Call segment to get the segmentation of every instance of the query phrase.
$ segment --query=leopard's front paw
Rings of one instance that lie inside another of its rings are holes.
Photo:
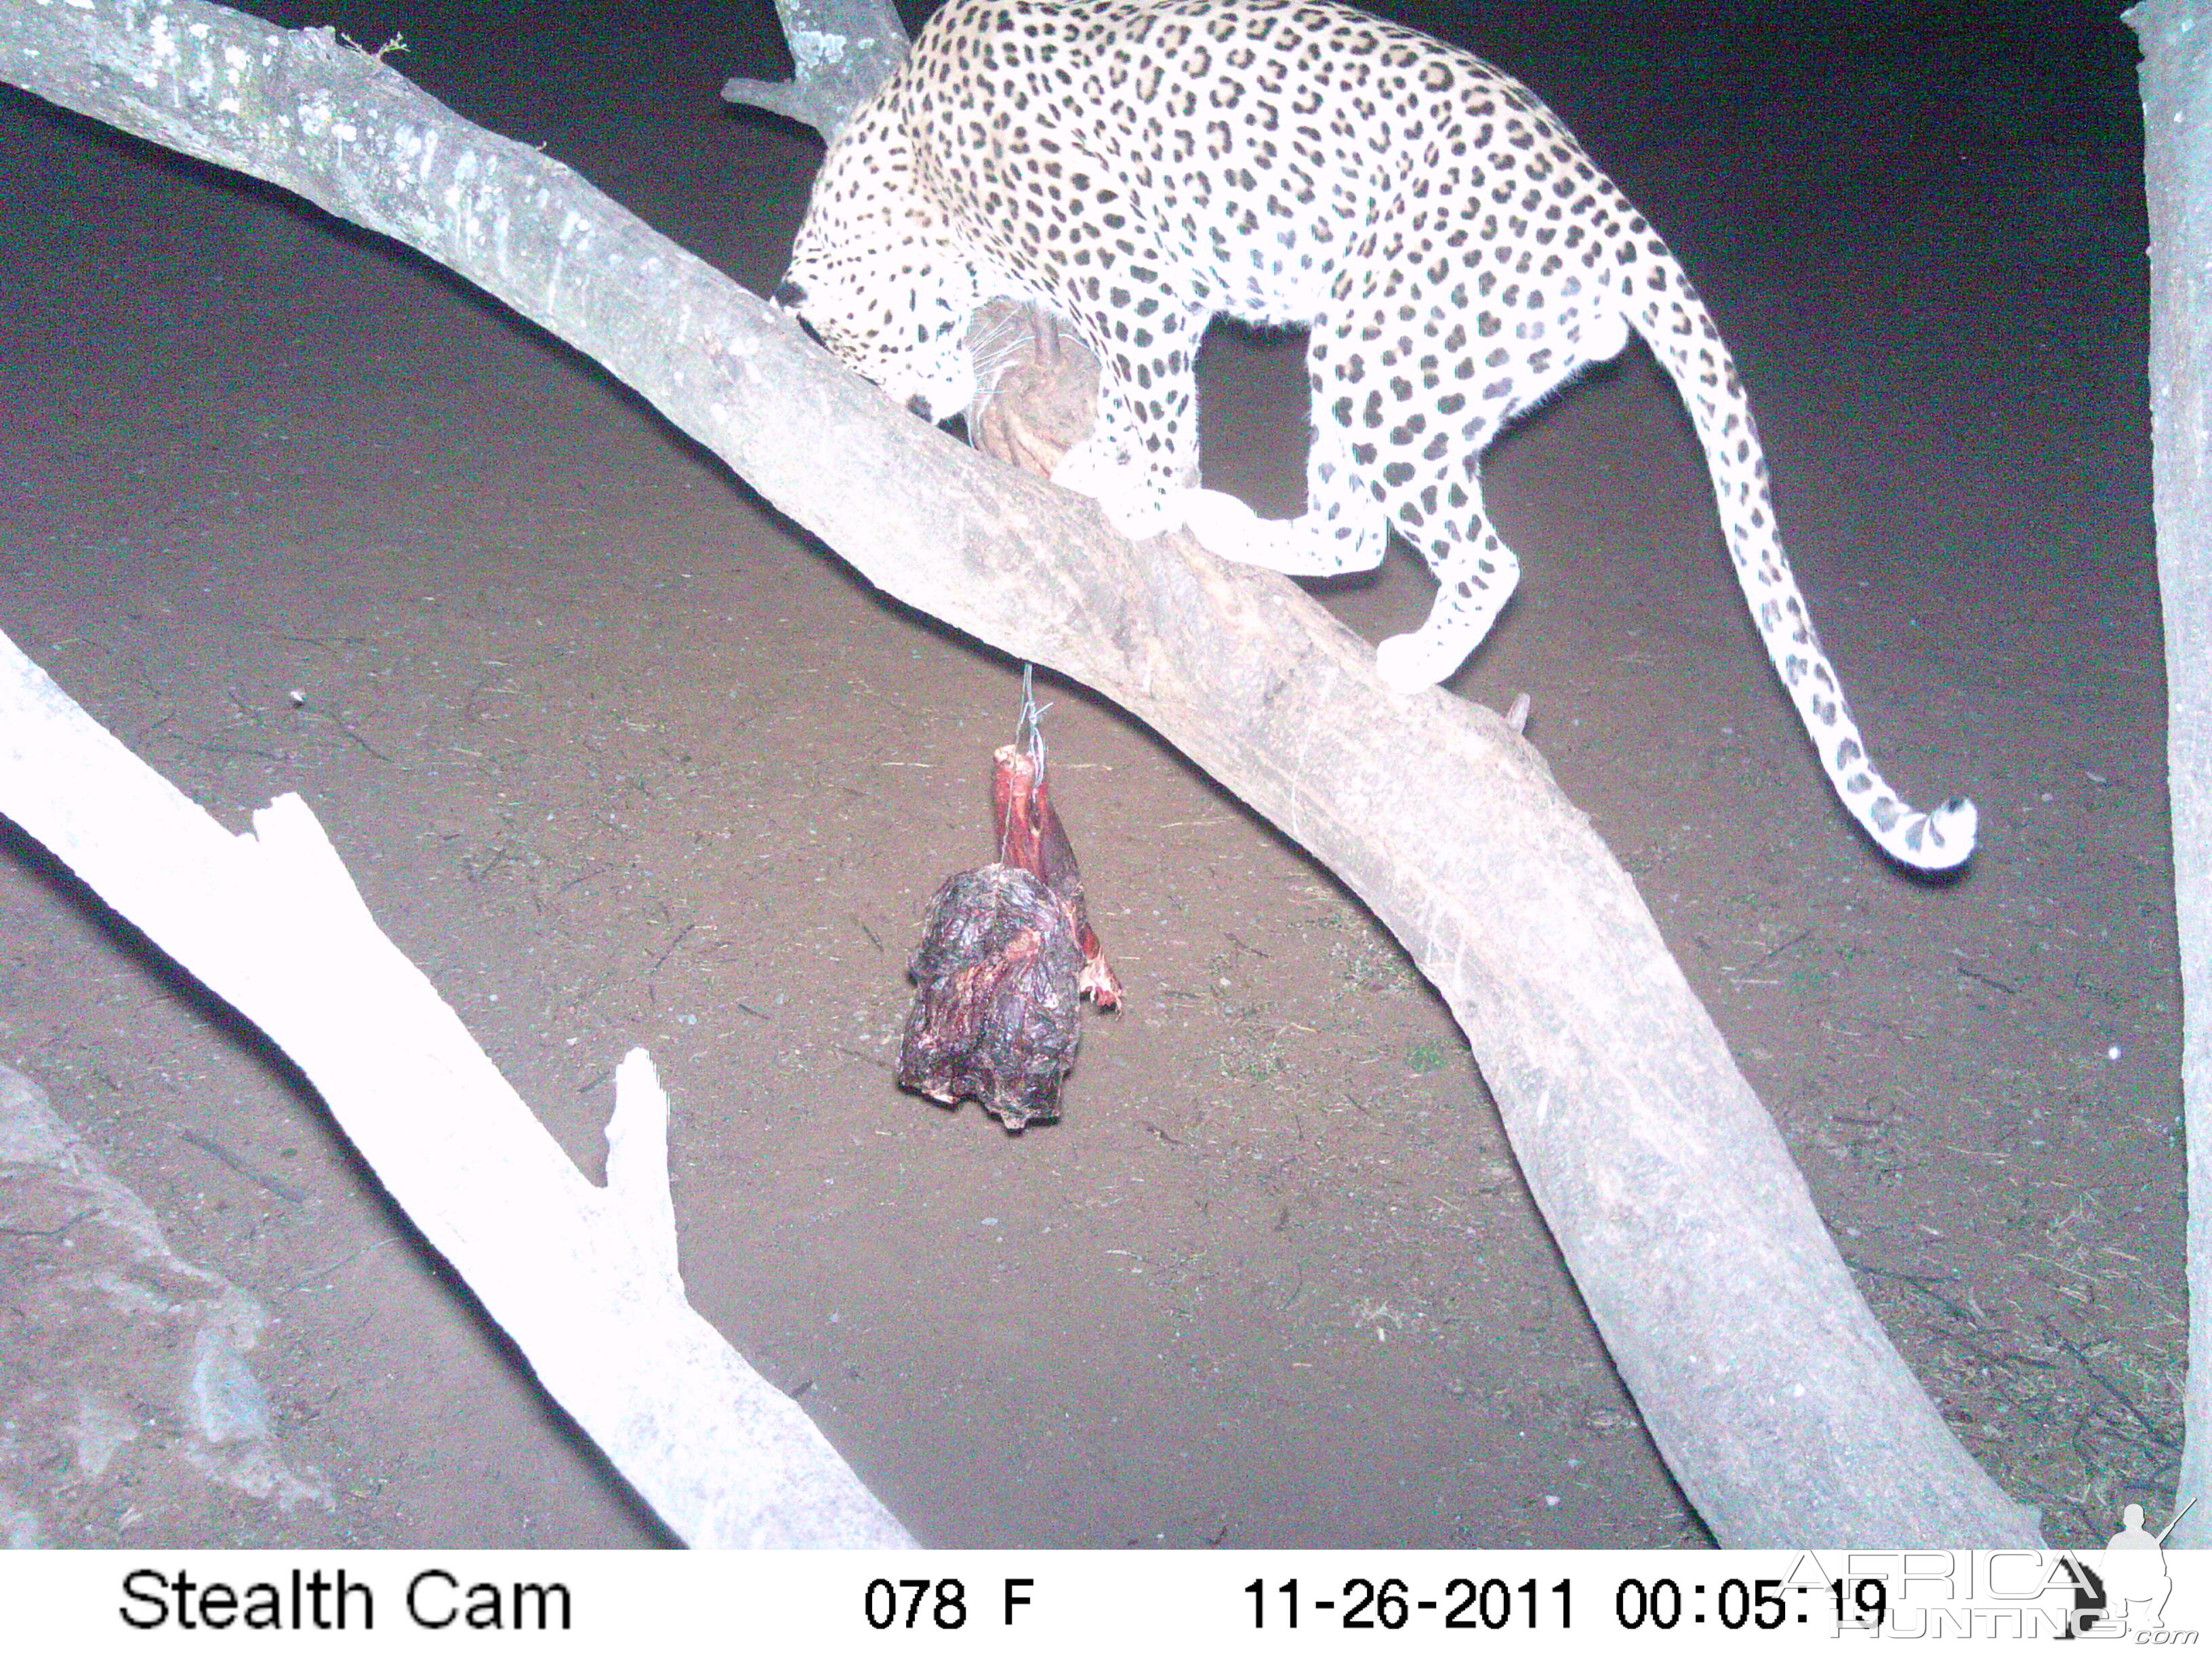
[[[1065,452],[1050,474],[1054,483],[1072,491],[1097,498],[1103,482],[1122,470],[1122,463],[1099,444],[1095,435],[1087,435]]]
[[[1261,538],[1265,526],[1248,504],[1236,496],[1221,491],[1200,488],[1187,491],[1181,504],[1183,523],[1200,544],[1219,557],[1246,563],[1261,562],[1251,556],[1255,542]]]
[[[1467,653],[1466,647],[1443,642],[1427,629],[1385,639],[1377,647],[1376,664],[1378,674],[1393,692],[1408,696],[1443,682],[1460,666]]]
[[[1177,505],[1184,523],[1200,544],[1219,557],[1292,576],[1326,577],[1370,568],[1383,556],[1384,533],[1381,524],[1363,522],[1346,532],[1311,511],[1293,519],[1264,520],[1237,496],[1212,489],[1195,489],[1186,492]]]
[[[1116,532],[1133,540],[1142,540],[1176,528],[1182,522],[1174,500],[1152,489],[1142,470],[1120,463],[1088,437],[1066,452],[1052,473],[1054,483],[1096,500]]]

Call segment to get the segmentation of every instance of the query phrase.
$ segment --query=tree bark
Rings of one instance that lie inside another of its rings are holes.
[[[16,0],[0,17],[0,76],[70,107],[292,189],[333,212],[409,242],[594,357],[889,593],[1002,649],[1091,684],[1145,720],[1333,869],[1406,944],[1467,1031],[1533,1191],[1660,1449],[1715,1535],[1728,1546],[2034,1545],[2035,1521],[1995,1487],[1948,1431],[1856,1293],[1771,1122],[1666,950],[1632,884],[1557,788],[1537,752],[1492,714],[1437,690],[1399,700],[1375,676],[1372,651],[1281,577],[1218,562],[1182,538],[1123,542],[1089,503],[970,451],[896,410],[744,293],[540,155],[466,125],[375,61],[320,33],[289,34],[190,0]]]
[[[2154,509],[2166,657],[2170,806],[2184,1014],[2184,1102],[2189,1177],[2189,1277],[2193,1308],[2184,1407],[2185,1437],[2176,1507],[2194,1504],[2168,1541],[2200,1549],[2212,1542],[2212,15],[2191,0],[2150,0],[2124,15],[2141,40],[2151,283],[2150,386],[2154,441]]]

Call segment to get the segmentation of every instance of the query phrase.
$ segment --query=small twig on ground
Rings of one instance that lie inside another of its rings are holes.
[[[193,1130],[183,1129],[179,1132],[181,1139],[210,1155],[240,1176],[257,1183],[277,1196],[293,1203],[306,1202],[307,1194],[280,1178],[256,1169],[218,1142]]]
[[[2170,1450],[2177,1448],[2176,1437],[2154,1422],[2120,1387],[2093,1365],[2086,1351],[2064,1335],[2047,1316],[2040,1320],[2051,1339],[2072,1356],[2086,1375],[2111,1395],[2157,1444]]]
[[[1947,1310],[1954,1317],[1967,1324],[1978,1326],[1983,1322],[1972,1310],[1958,1304],[1934,1288],[1936,1285],[1956,1275],[1947,1274],[1939,1276],[1922,1275],[1873,1267],[1845,1255],[1846,1262],[1854,1271],[1870,1277],[1898,1282],[1917,1291]]]
[[[1741,964],[1731,967],[1724,966],[1721,971],[1729,974],[1739,974],[1760,966],[1811,936],[1812,929],[1808,927],[1755,957]]]
[[[1954,963],[1955,970],[1960,975],[2009,995],[2019,995],[2018,988],[1968,969],[1962,964]]]
[[[80,1211],[52,1228],[40,1228],[0,1225],[0,1236],[36,1238],[59,1238],[81,1222],[98,1213],[97,1206]]]

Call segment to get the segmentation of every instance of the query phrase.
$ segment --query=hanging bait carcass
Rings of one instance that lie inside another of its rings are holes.
[[[901,1048],[897,1082],[945,1103],[975,1098],[1012,1130],[1059,1117],[1061,1082],[1074,1063],[1079,1038],[1078,980],[1084,961],[1066,908],[1047,884],[1033,872],[1004,862],[951,876],[940,885],[926,914],[923,939],[908,969],[918,988]]]
[[[1119,1006],[1121,989],[1088,921],[1079,870],[1046,786],[1043,746],[1026,684],[1023,722],[1029,746],[1007,745],[994,755],[993,798],[1000,852],[998,862],[948,878],[934,894],[924,918],[923,938],[908,969],[917,990],[904,1032],[896,1073],[898,1084],[948,1104],[972,1097],[1012,1130],[1058,1118],[1061,1084],[1077,1057],[1079,999],[1088,994],[1102,1010]]]

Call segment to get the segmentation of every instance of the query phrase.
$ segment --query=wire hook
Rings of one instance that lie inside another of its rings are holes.
[[[1044,778],[1046,769],[1046,747],[1042,728],[1042,715],[1054,705],[1048,703],[1040,706],[1035,702],[1033,684],[1033,665],[1024,663],[1023,675],[1023,702],[1018,720],[1015,740],[1017,745],[1027,747],[1036,778],[1041,785]]]

